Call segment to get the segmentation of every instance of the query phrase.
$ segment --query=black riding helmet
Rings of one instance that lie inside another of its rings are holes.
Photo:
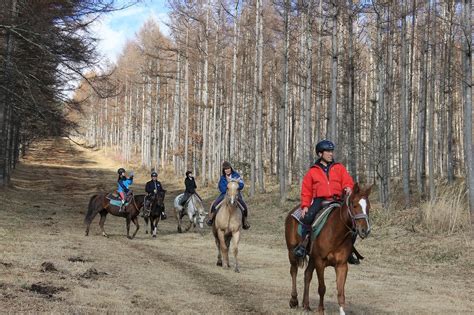
[[[193,172],[188,170],[185,174],[186,174],[186,178],[189,174],[193,174],[191,173]]]
[[[319,142],[318,142],[316,146],[316,153],[318,154],[319,152],[328,151],[333,151],[335,148],[335,146],[333,142],[328,140],[323,140]]]
[[[151,177],[157,177],[158,176],[157,172],[153,171],[151,174]]]
[[[119,168],[117,172],[120,176],[121,175],[126,172],[124,168]]]

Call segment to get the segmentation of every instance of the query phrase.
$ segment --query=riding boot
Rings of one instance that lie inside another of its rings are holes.
[[[160,216],[161,220],[166,220],[167,218],[167,216],[164,210],[162,211]]]
[[[210,215],[209,213],[209,218],[206,222],[206,223],[208,226],[212,226],[214,220],[215,214],[215,210],[211,210]]]
[[[308,244],[309,240],[309,231],[307,231],[304,227],[303,235],[303,239],[301,243],[294,249],[294,255],[299,258],[303,258],[306,256],[307,252],[306,248]]]
[[[125,202],[122,198],[121,203],[121,205],[119,209],[119,213],[124,212],[124,206]]]
[[[361,263],[360,262],[358,255],[354,253],[354,246],[357,236],[358,235],[354,233],[352,237],[352,251],[348,258],[348,263],[351,264],[357,265]]]

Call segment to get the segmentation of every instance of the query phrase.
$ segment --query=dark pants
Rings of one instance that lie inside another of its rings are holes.
[[[242,211],[244,216],[247,217],[248,215],[248,208],[242,197],[241,193],[239,193],[237,198],[240,203],[244,209]],[[216,211],[216,206],[225,198],[225,194],[220,194],[214,202],[211,207],[211,212],[215,213]]]
[[[322,207],[322,202],[326,199],[322,198],[314,198],[313,201],[312,205],[309,207],[308,211],[304,217],[301,221],[305,224],[310,225],[312,224],[314,219],[319,211],[320,211]]]
[[[180,202],[180,205],[182,206],[186,205],[185,204],[192,195],[191,193],[185,191],[183,196]]]

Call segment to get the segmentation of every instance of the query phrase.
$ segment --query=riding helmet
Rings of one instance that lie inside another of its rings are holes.
[[[191,173],[193,172],[188,170],[185,174],[186,174],[186,177],[190,175],[188,174],[193,174]]]
[[[231,162],[225,161],[224,161],[222,165],[222,169],[227,169],[232,168],[231,164],[229,163]]]
[[[158,176],[157,172],[153,171],[151,174],[151,177],[157,177]]]
[[[124,168],[119,168],[117,172],[120,176],[121,175],[126,172]]]
[[[322,152],[325,151],[333,151],[335,148],[335,146],[333,142],[328,140],[323,140],[319,142],[318,142],[316,146],[316,153]]]

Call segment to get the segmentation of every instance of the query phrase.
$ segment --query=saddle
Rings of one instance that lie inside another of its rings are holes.
[[[116,206],[120,207],[122,204],[121,199],[117,191],[113,191],[113,192],[106,195],[106,198],[110,200],[110,204]],[[128,206],[132,200],[133,196],[132,192],[131,191],[126,195],[126,199],[124,205],[124,206]]]
[[[324,226],[329,215],[335,208],[342,206],[341,202],[333,200],[326,200],[322,202],[322,207],[317,213],[311,225],[307,225],[301,221],[302,219],[302,210],[299,206],[291,215],[298,221],[298,233],[301,237],[303,234],[303,228],[311,228],[312,232],[311,235],[311,239],[314,240],[319,234]]]

